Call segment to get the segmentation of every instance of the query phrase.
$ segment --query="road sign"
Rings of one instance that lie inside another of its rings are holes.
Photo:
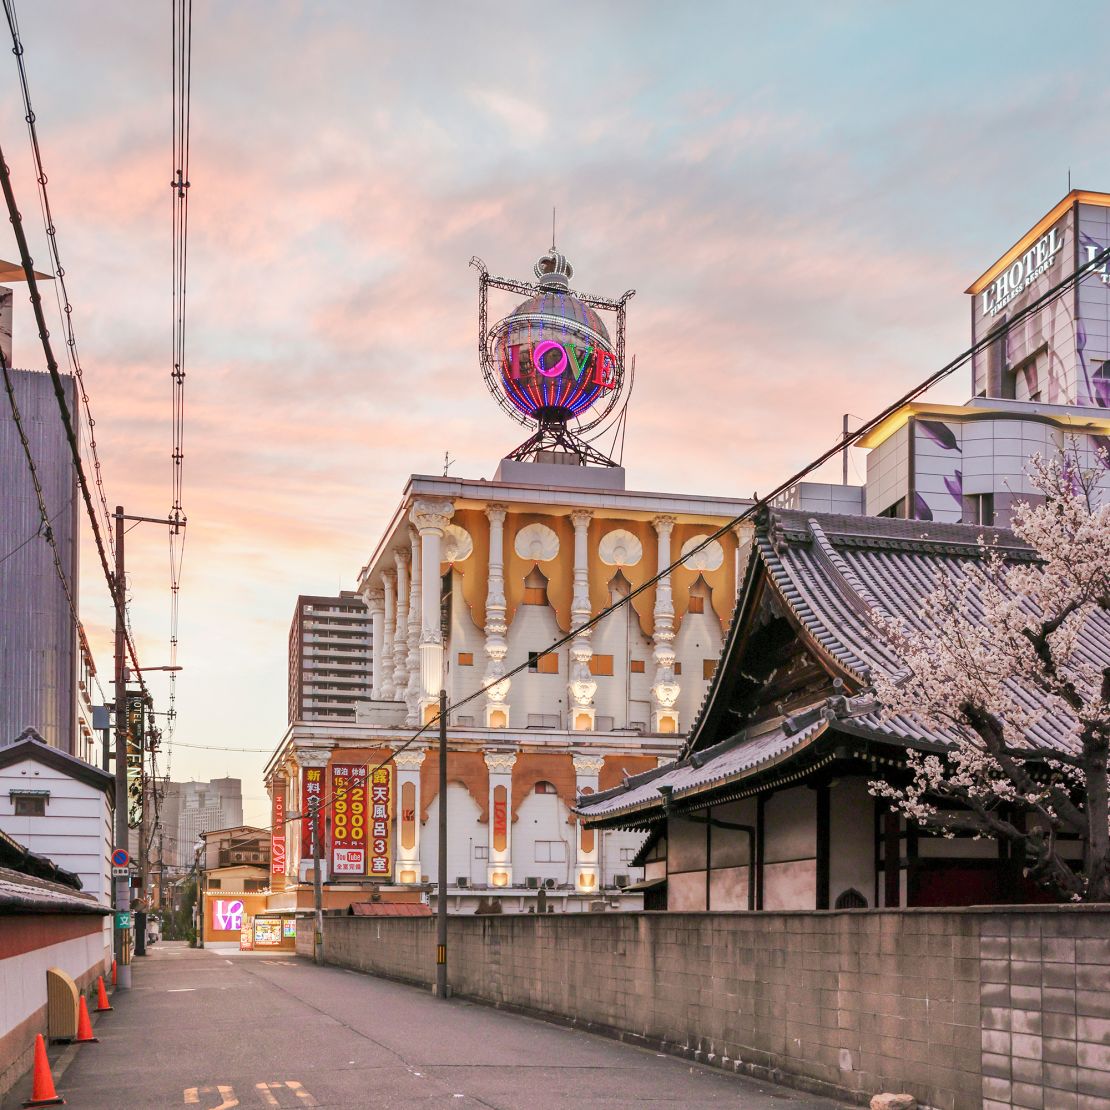
[[[123,848],[116,848],[113,852],[111,858],[114,867],[126,867],[130,860],[129,852]]]
[[[115,913],[115,928],[122,930],[131,928],[131,914],[128,910]]]
[[[130,878],[130,866],[112,866],[112,878]]]

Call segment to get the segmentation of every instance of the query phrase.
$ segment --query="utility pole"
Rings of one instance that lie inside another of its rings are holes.
[[[439,697],[438,814],[438,859],[437,916],[436,994],[441,999],[446,999],[448,990],[447,979],[447,789],[447,697],[445,689],[441,689]]]
[[[849,450],[847,444],[849,432],[849,414],[844,414],[842,426],[843,434],[843,439],[845,443],[842,454],[842,485],[848,486]]]
[[[315,912],[314,935],[314,962],[318,965],[324,964],[323,951],[323,921],[320,830],[319,825],[319,809],[320,801],[318,797],[312,797],[309,801],[314,869],[314,904]]]
[[[177,528],[185,526],[183,521],[126,515],[122,506],[117,505],[114,513],[116,546],[115,555],[115,769],[115,847],[128,849],[127,716],[127,683],[126,650],[127,646],[125,564],[125,521],[157,523]],[[117,988],[126,990],[131,988],[131,953],[126,941],[126,931],[116,927],[114,931],[114,952],[117,963]],[[129,911],[131,904],[130,877],[114,879],[114,906],[117,912]],[[141,734],[137,739],[140,749],[140,776],[144,768],[146,737]],[[140,828],[140,858],[144,855],[143,832]],[[145,896],[145,886],[140,893]]]
[[[117,506],[115,512],[116,549],[115,554],[115,659],[115,848],[128,848],[127,740],[127,703],[126,690],[127,674],[125,662],[126,632],[124,617],[126,610],[125,569],[124,549],[125,543],[124,514],[122,506]],[[117,988],[126,990],[131,988],[130,952],[126,942],[126,931],[113,922],[114,953],[117,965]],[[118,914],[130,910],[130,876],[114,879],[114,907]]]

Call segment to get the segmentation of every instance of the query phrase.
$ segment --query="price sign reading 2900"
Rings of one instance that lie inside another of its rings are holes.
[[[359,765],[333,764],[331,768],[332,822],[332,873],[338,875],[362,875],[366,874],[367,848],[367,767]]]

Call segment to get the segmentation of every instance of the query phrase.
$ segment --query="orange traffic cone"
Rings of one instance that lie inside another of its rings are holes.
[[[111,965],[111,984],[114,990],[117,985],[117,962],[114,958]]]
[[[97,1012],[105,1012],[113,1009],[109,1002],[106,991],[103,976],[98,976],[97,986],[98,992],[98,999],[96,1009]]]
[[[31,1098],[23,1103],[23,1107],[34,1107],[65,1104],[65,1100],[57,1095],[50,1070],[44,1038],[40,1033],[36,1039],[34,1054],[33,1087]]]
[[[98,1042],[98,1038],[94,1037],[85,997],[82,993],[79,998],[78,1024],[77,1035],[75,1039],[76,1043],[83,1043]]]

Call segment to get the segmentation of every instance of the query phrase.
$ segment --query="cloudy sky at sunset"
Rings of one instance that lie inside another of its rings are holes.
[[[743,495],[768,489],[836,439],[842,412],[866,417],[967,346],[970,314],[962,289],[1066,192],[1069,167],[1076,187],[1110,190],[1109,85],[1091,44],[1108,41],[1110,10],[1101,5],[988,4],[563,3],[558,5],[196,2],[194,17],[185,494],[189,522],[182,596],[180,715],[173,778],[242,775],[249,819],[264,823],[261,752],[214,752],[184,745],[271,750],[285,730],[287,632],[296,595],[350,588],[411,473],[438,473],[449,451],[454,475],[484,478],[523,436],[485,393],[477,364],[475,253],[496,273],[525,277],[549,241],[552,206],[580,288],[615,296],[633,286],[628,343],[638,362],[624,458],[630,488]],[[24,0],[19,11],[33,97],[109,497],[132,512],[163,515],[170,505],[170,5]],[[146,524],[128,535],[134,626],[145,662],[167,661],[168,557],[165,534]],[[40,269],[46,260],[13,61],[6,49],[0,62],[0,136]],[[108,595],[86,541],[81,602],[106,688],[111,669]],[[17,287],[15,364],[43,366],[22,287]],[[936,398],[963,401],[970,390],[963,373]],[[16,257],[7,232],[0,256]]]

